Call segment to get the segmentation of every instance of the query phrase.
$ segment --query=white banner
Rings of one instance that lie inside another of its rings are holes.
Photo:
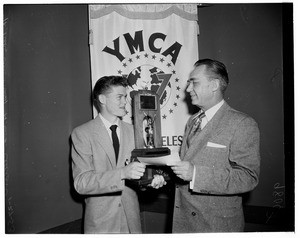
[[[187,106],[185,102],[185,94],[186,82],[195,62],[198,58],[198,51],[197,36],[198,32],[197,15],[197,8],[196,4],[142,4],[138,5],[89,5],[90,39],[91,67],[92,77],[92,87],[99,78],[103,76],[114,75],[122,75],[127,77],[130,85],[128,93],[127,114],[122,120],[132,123],[131,118],[131,99],[129,95],[130,91],[141,89],[148,89],[156,92],[160,97],[161,119],[162,126],[163,146],[174,147],[179,147],[181,143],[185,125],[189,116]]]

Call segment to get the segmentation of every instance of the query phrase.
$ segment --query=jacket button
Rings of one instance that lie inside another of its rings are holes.
[[[118,206],[121,207],[121,203],[120,202]]]
[[[190,213],[193,215],[191,216],[196,216],[196,213],[194,212]]]
[[[174,207],[179,208],[179,206],[177,205]]]

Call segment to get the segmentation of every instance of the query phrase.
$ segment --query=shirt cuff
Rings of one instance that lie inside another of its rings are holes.
[[[196,167],[197,166],[193,165],[194,169],[193,167],[193,176],[191,181],[190,182],[190,189],[193,190],[194,186],[195,179],[196,175]]]

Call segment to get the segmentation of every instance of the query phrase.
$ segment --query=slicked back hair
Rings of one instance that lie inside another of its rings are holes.
[[[216,60],[208,59],[200,59],[193,65],[196,67],[203,65],[205,65],[207,70],[212,73],[214,78],[218,79],[220,83],[220,88],[223,95],[229,83],[228,73],[225,65],[222,63]]]
[[[111,87],[116,86],[121,86],[126,87],[128,86],[128,82],[126,78],[122,76],[103,76],[97,81],[95,85],[92,93],[92,97],[93,103],[99,113],[100,111],[100,106],[99,95],[108,93],[111,89]]]

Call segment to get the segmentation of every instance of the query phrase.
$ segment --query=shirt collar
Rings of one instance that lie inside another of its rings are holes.
[[[117,125],[119,128],[119,119],[120,121],[119,117],[116,122],[116,123],[113,124],[106,119],[100,114],[102,113],[99,113],[99,115],[105,127],[109,132],[111,125]]]
[[[206,116],[208,121],[210,121],[219,109],[224,103],[224,99],[222,100],[218,103],[206,111],[205,110],[205,114]]]

